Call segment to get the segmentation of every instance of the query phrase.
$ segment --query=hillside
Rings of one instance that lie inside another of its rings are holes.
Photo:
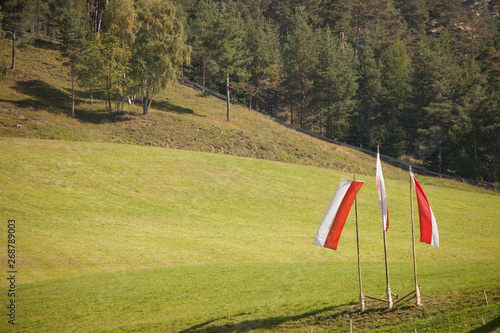
[[[419,278],[424,306],[415,309],[413,299],[389,311],[380,303],[367,301],[368,312],[359,314],[354,215],[351,211],[336,252],[311,245],[317,227],[340,178],[351,177],[348,172],[258,159],[127,144],[10,138],[0,139],[0,180],[1,186],[0,215],[4,220],[15,219],[17,332],[241,332],[256,331],[317,332],[348,331],[351,319],[354,331],[393,332],[417,330],[421,332],[468,332],[475,329],[485,332],[500,325],[499,228],[499,196],[492,193],[480,193],[435,186],[432,179],[420,178],[438,221],[441,243],[439,248],[420,243],[416,243]],[[408,180],[386,179],[391,222],[387,238],[392,291],[401,296],[411,291],[413,280]],[[358,196],[361,255],[364,294],[384,298],[385,283],[381,224],[374,176],[363,175],[358,178],[365,182]],[[1,223],[0,234],[6,239],[8,223]],[[0,331],[8,332],[9,326],[4,318],[0,323]],[[0,257],[0,266],[7,267],[6,253]],[[9,300],[5,291],[0,298],[3,307]],[[10,283],[3,277],[0,286],[7,287]],[[490,304],[485,303],[484,291]]]
[[[70,82],[53,45],[40,42],[18,49],[18,70],[0,82],[0,184],[0,215],[3,220],[16,219],[16,330],[24,332],[250,332],[316,332],[349,331],[351,323],[354,331],[393,332],[405,331],[432,332],[488,332],[500,328],[499,231],[500,195],[456,181],[418,176],[438,221],[441,243],[438,249],[426,244],[416,243],[419,278],[424,306],[415,309],[413,299],[388,312],[380,303],[368,301],[368,311],[359,314],[354,214],[350,214],[336,252],[311,245],[315,233],[340,178],[350,178],[353,170],[364,183],[358,198],[363,289],[366,295],[384,297],[385,279],[380,215],[375,188],[375,159],[357,151],[324,142],[289,129],[244,108],[234,107],[232,123],[225,122],[225,103],[179,85],[171,85],[156,101],[148,115],[142,117],[140,107],[128,107],[122,115],[109,117],[100,101],[90,105],[90,94],[79,89],[76,120],[67,116],[70,105]],[[402,296],[412,290],[413,277],[407,172],[383,164],[391,219],[387,245],[392,291]],[[5,318],[0,321],[0,332],[12,329]],[[10,300],[5,292],[0,296],[0,306],[6,306]],[[5,242],[8,223],[1,223],[0,232]],[[0,256],[0,266],[8,268],[6,252]],[[2,277],[0,286],[7,288],[9,281]]]
[[[92,104],[90,92],[77,88],[76,119],[70,118],[71,100],[71,82],[55,43],[36,40],[30,44],[24,44],[17,52],[17,69],[15,73],[9,72],[5,80],[0,81],[0,135],[4,136],[79,141],[123,143],[218,153],[324,167],[362,174],[374,174],[375,164],[373,158],[358,151],[319,140],[290,129],[245,108],[233,106],[233,119],[229,124],[226,120],[226,103],[178,84],[172,84],[154,100],[151,113],[143,117],[141,107],[125,105],[124,114],[111,116],[105,110],[104,103],[94,95]],[[386,165],[386,177],[406,180],[407,172]],[[456,182],[440,181],[452,186],[462,186]],[[8,48],[8,43],[4,40],[3,49]]]
[[[230,124],[225,120],[226,104],[214,98],[206,96],[178,84],[173,84],[154,100],[151,114],[143,116],[139,106],[126,106],[124,114],[112,117],[105,111],[103,102],[98,100],[90,105],[90,93],[78,89],[76,120],[69,117],[71,105],[71,82],[61,63],[59,54],[52,44],[38,41],[35,45],[27,45],[18,51],[17,70],[0,83],[0,107],[1,113],[0,134],[10,136],[80,141],[125,143],[211,152],[320,166],[364,173],[372,172],[375,166],[366,168],[364,154],[320,141],[286,128],[260,115],[237,106],[233,110],[234,119]]]

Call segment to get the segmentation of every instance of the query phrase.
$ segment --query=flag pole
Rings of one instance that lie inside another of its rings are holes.
[[[411,165],[409,166],[410,184],[410,199],[411,215],[412,237],[413,259],[414,273],[415,287],[416,305],[417,307],[422,305],[420,295],[417,279],[416,255],[415,246],[414,227],[413,212],[413,205],[412,186],[413,180],[412,178]]]
[[[386,287],[387,299],[387,303],[388,309],[392,309],[393,306],[392,295],[390,288],[389,280],[388,261],[387,256],[386,235],[386,231],[384,225],[383,226],[383,235],[384,247],[385,261],[386,279],[386,283],[387,283]],[[379,146],[377,146],[377,154],[379,154]]]
[[[358,225],[357,204],[356,184],[355,177],[355,173],[353,173],[354,194],[355,204],[356,229],[357,250],[358,272],[359,279],[360,297],[360,304],[361,312],[365,311],[365,307],[364,296],[362,290],[361,268],[360,265],[359,243]]]
[[[393,306],[392,295],[390,288],[389,282],[388,263],[387,256],[386,237],[386,232],[384,228],[383,232],[384,246],[385,258],[386,278],[387,284],[386,288],[387,296],[387,303],[388,309],[392,309]]]

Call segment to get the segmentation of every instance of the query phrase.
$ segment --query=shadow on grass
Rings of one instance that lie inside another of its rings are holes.
[[[127,112],[123,112],[115,113],[112,115],[107,111],[98,111],[92,110],[92,111],[77,109],[75,112],[75,118],[81,121],[94,124],[115,123],[130,121],[133,119],[133,113]]]
[[[233,324],[209,325],[216,321],[225,319],[227,318],[221,318],[208,321],[191,327],[178,333],[198,333],[221,332],[247,332],[262,329],[269,329],[280,325],[289,321],[295,321],[323,314],[324,313],[330,311],[350,305],[353,305],[357,303],[351,303],[345,305],[326,307],[319,310],[307,312],[300,315],[292,316],[282,316],[259,319],[243,321],[239,323]],[[334,320],[350,313],[349,309],[331,314],[326,314],[322,315],[321,320]]]
[[[499,316],[486,324],[473,330],[469,331],[469,333],[483,333],[492,332],[497,329],[500,328],[500,316]]]
[[[23,94],[30,96],[32,98],[19,101],[8,101],[20,107],[30,107],[41,108],[39,107],[47,108],[51,108],[61,112],[71,109],[71,105],[72,101],[70,96],[63,91],[40,80],[31,80],[27,81],[17,81],[14,89]]]
[[[33,44],[36,47],[49,50],[59,50],[59,43],[58,45],[55,41],[39,38],[35,38]]]
[[[182,107],[178,105],[173,104],[166,100],[158,101],[153,100],[151,106],[152,107],[158,110],[168,112],[174,112],[180,114],[187,114],[194,115],[202,117],[201,115],[197,115],[192,109]]]
[[[14,88],[17,92],[30,96],[31,98],[18,101],[8,100],[0,100],[0,102],[7,102],[15,105],[21,108],[31,108],[38,109],[43,108],[47,110],[62,114],[66,114],[70,115],[72,103],[71,90],[60,89],[50,85],[43,81],[39,80],[31,80],[27,81],[18,81]],[[81,121],[96,124],[121,122],[128,121],[132,119],[129,113],[125,112],[111,115],[106,111],[87,110],[76,107],[75,118]],[[84,98],[90,97],[90,92],[84,92],[76,91],[75,105],[88,102]],[[100,96],[97,93],[93,96]]]

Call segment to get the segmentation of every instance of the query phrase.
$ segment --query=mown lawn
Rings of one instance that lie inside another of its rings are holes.
[[[349,217],[337,251],[311,246],[317,227],[340,179],[353,177],[350,173],[323,168],[248,158],[162,148],[107,143],[59,141],[2,137],[0,141],[0,197],[1,237],[6,245],[7,219],[16,219],[17,279],[17,332],[187,331],[191,332],[276,331],[348,331],[350,319],[355,331],[372,331],[465,332],[482,327],[497,327],[500,313],[500,252],[498,222],[500,218],[500,196],[453,182],[417,176],[436,215],[440,234],[440,249],[418,242],[417,252],[419,279],[424,306],[416,310],[411,300],[389,313],[381,304],[370,302],[366,313],[359,315],[354,214]],[[385,167],[387,193],[391,220],[388,235],[388,249],[391,289],[401,295],[410,292],[413,284],[408,182]],[[385,283],[381,221],[373,175],[359,175],[356,179],[365,181],[358,198],[364,293],[383,298]],[[12,329],[5,318],[0,323],[0,331]],[[6,278],[7,252],[0,259]],[[8,304],[7,292],[1,292],[0,304]],[[375,164],[373,158],[366,158],[366,169]],[[7,290],[9,281],[2,277],[0,285]],[[486,307],[483,291],[490,301]]]

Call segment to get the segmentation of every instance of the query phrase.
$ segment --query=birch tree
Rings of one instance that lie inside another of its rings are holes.
[[[106,85],[107,107],[111,114],[113,113],[111,100],[115,98],[116,112],[122,112],[125,99],[125,95],[129,94],[131,89],[130,70],[131,51],[135,40],[136,24],[136,14],[133,0],[115,0],[107,6],[105,16],[105,22],[108,28],[103,37],[104,54],[103,61],[107,68],[106,74],[103,76],[108,78]]]
[[[1,3],[2,11],[4,12],[3,17],[3,29],[11,32],[12,36],[12,70],[16,70],[16,40],[30,27],[33,15],[32,12],[34,5],[32,0],[8,0]]]
[[[132,71],[134,83],[139,93],[144,115],[148,114],[153,98],[171,82],[177,80],[184,62],[189,64],[191,49],[186,43],[186,35],[181,21],[177,16],[175,7],[172,3],[159,0],[144,0],[137,3],[138,23],[138,29],[132,54]]]

